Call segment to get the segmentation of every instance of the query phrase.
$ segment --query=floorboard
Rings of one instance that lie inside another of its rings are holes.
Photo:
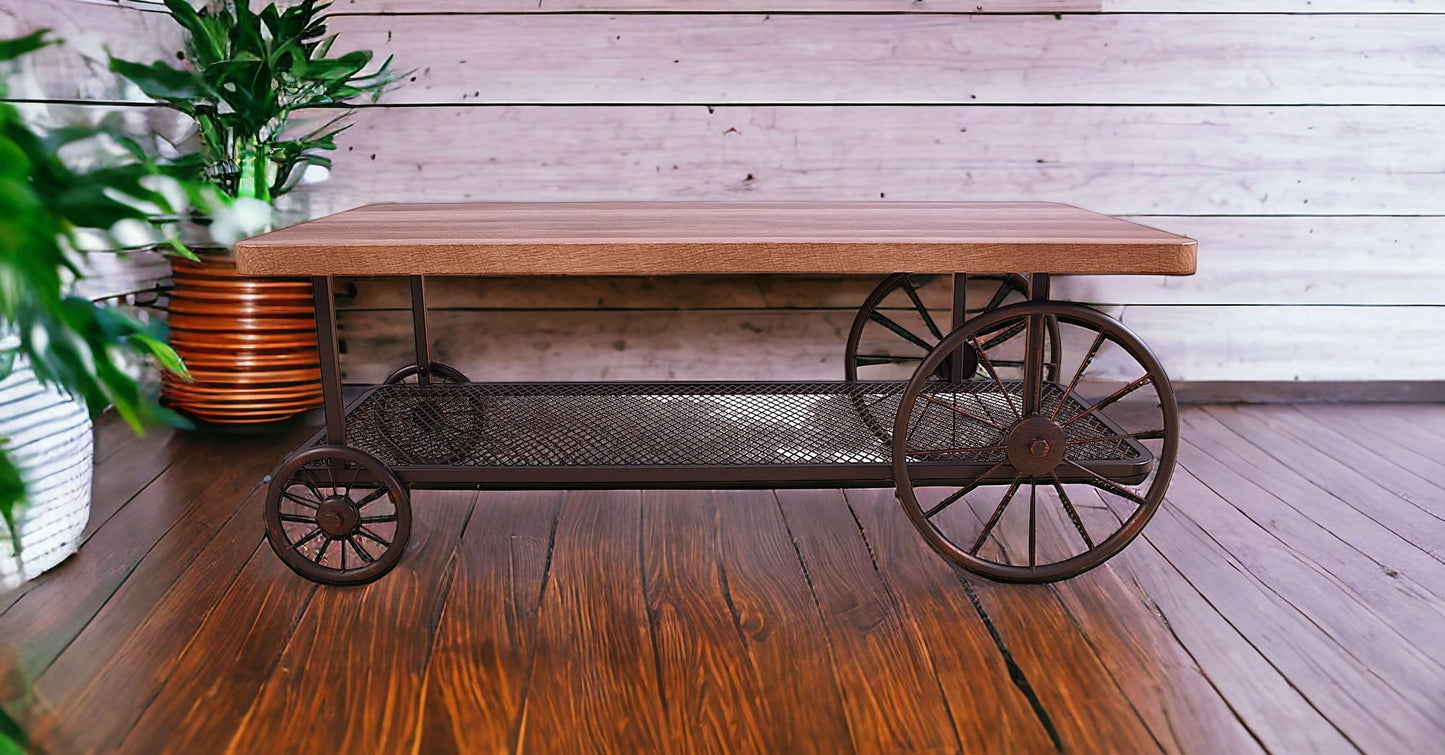
[[[1188,407],[1184,410],[1179,465],[1168,498],[1138,540],[1103,567],[1071,581],[1041,587],[992,583],[957,571],[928,548],[888,490],[417,492],[413,544],[394,573],[361,589],[317,587],[287,569],[264,542],[259,514],[264,476],[305,432],[230,438],[161,430],[136,439],[111,416],[100,420],[92,524],[79,554],[0,601],[0,701],[47,752],[819,752],[1424,752],[1445,735],[1445,497],[1445,406],[1304,405]],[[1061,548],[1078,535],[1055,506],[1040,506],[1040,548]],[[1115,526],[1121,512],[1096,495],[1077,506],[1090,531]],[[987,517],[969,497],[940,517]],[[1027,547],[998,532],[991,548]]]
[[[538,611],[547,579],[561,493],[528,491],[490,494],[480,500],[458,548],[450,595],[441,617],[426,674],[420,752],[471,753],[510,751],[515,748],[524,696],[537,642]]]

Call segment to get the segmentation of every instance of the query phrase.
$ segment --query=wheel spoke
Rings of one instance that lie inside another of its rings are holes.
[[[931,351],[934,346],[876,310],[869,314],[870,319],[880,324],[902,338],[927,351]]]
[[[1029,516],[1028,550],[1029,558],[1029,568],[1035,568],[1037,563],[1036,558],[1036,490],[1037,486],[1036,481],[1031,481],[1030,485]]]
[[[1061,397],[1050,419],[1057,420],[1059,413],[1084,373],[1094,360],[1105,338],[1105,333],[1100,331]]]
[[[388,489],[384,484],[362,499],[354,503],[358,509],[362,508],[374,502],[389,493]]]
[[[1043,376],[1043,354],[1045,331],[1043,314],[1031,314],[1026,317],[1027,331],[1025,350],[1025,365],[1022,403],[1024,414],[1032,416],[1039,413],[1043,394],[1042,388]]]
[[[293,549],[298,550],[307,543],[314,539],[318,536],[323,534],[322,529],[316,528],[311,531],[311,532],[301,539],[294,542],[290,545]]]
[[[1121,399],[1139,388],[1152,382],[1152,375],[1146,374],[1121,388],[1114,393],[1090,406],[1087,410],[1078,414],[1063,422],[1062,426],[1067,427],[1080,419],[1093,413]]]
[[[323,496],[320,492],[314,481],[308,478],[303,478],[300,481],[313,495],[318,503],[325,500],[326,496]]]
[[[1093,481],[1089,483],[1095,487],[1108,491],[1132,501],[1141,506],[1150,504],[1148,500],[1120,484],[1101,475],[1071,460],[1065,459],[1064,462],[1082,471],[1091,477]]]
[[[359,519],[359,524],[371,524],[392,523],[398,521],[398,515],[387,515],[389,516],[367,517],[363,517]]]
[[[936,340],[941,341],[944,337],[942,333],[921,300],[916,290],[906,276],[902,281],[904,290],[912,302],[925,323],[929,330]]]
[[[282,491],[281,494],[283,497],[308,508],[314,509],[318,509],[318,503],[307,501],[286,491]]]
[[[924,395],[920,395],[920,398],[931,403],[943,406],[960,415],[983,423],[1003,431],[1005,428],[991,420],[959,408],[956,406],[939,400],[931,396]]]
[[[1004,396],[1017,419],[1022,417],[1021,411],[1014,403],[1012,396],[1005,387],[994,368],[985,350],[979,347],[975,337],[970,341],[986,371]]]
[[[1061,503],[1086,545],[1091,551],[1095,546],[1080,517],[1064,489],[1056,474],[1052,474],[1052,482],[1059,495]]]
[[[333,541],[328,535],[317,553],[313,561],[319,565],[324,561],[325,553]]]
[[[993,473],[1004,466],[1006,462],[1001,462],[993,467],[976,477],[961,489],[943,500],[925,513],[925,518],[931,518],[967,494],[980,486]]]
[[[348,496],[358,480],[363,470],[360,465],[358,465],[350,480],[349,480],[345,489]]]
[[[1000,519],[1013,496],[1020,486],[1022,476],[1015,477],[972,547],[968,551],[970,555],[976,555]]]
[[[391,542],[384,539],[367,528],[362,524],[354,534],[362,536],[388,548],[391,546]]]
[[[310,524],[316,522],[313,517],[281,513],[279,517],[281,521],[286,522]]]
[[[356,540],[354,535],[347,535],[346,540],[356,552],[365,564],[375,563],[375,559],[366,552]]]
[[[875,354],[868,354],[864,355],[856,355],[855,360],[859,366],[871,366],[885,364],[890,364],[907,361],[912,362],[922,361],[926,357],[922,356],[899,356]]]
[[[1000,281],[1000,285],[994,295],[986,306],[984,311],[989,311],[1000,307],[1009,294],[1016,291],[1009,286],[1010,279],[1006,277]]]
[[[1003,330],[999,335],[989,340],[983,345],[982,349],[987,350],[993,349],[1025,332],[1027,328],[1027,321],[1025,320]],[[989,335],[1000,331],[991,331]]]

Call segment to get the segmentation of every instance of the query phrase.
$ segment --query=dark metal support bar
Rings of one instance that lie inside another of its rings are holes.
[[[953,285],[952,314],[951,330],[955,330],[964,324],[967,317],[966,306],[967,273],[955,273]],[[955,380],[966,379],[963,374],[965,366],[965,348],[960,348],[949,355],[948,374]]]
[[[328,276],[318,276],[312,278],[319,361],[327,444],[346,445],[345,409],[342,396],[334,295],[334,280]]]
[[[1044,351],[1045,323],[1043,315],[1028,315],[1025,360],[1025,370],[1022,414],[1027,417],[1037,414],[1039,405],[1042,399],[1042,385],[1044,366]],[[1029,276],[1029,298],[1035,302],[1043,302],[1048,300],[1050,295],[1050,278],[1048,274],[1034,273]]]
[[[429,341],[424,276],[410,276],[410,288],[414,338],[414,345],[418,382],[422,385],[431,385],[431,357]]]

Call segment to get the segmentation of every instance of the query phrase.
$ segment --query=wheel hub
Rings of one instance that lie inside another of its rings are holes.
[[[330,496],[318,506],[315,518],[318,527],[329,537],[334,538],[341,537],[354,532],[360,523],[360,515],[355,505],[346,496]]]
[[[1005,443],[1008,462],[1021,473],[1031,476],[1042,476],[1050,474],[1063,461],[1067,447],[1066,438],[1062,428],[1057,422],[1041,416],[1031,416],[1016,423],[1009,433]]]

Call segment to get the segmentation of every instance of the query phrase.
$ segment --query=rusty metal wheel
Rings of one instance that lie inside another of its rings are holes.
[[[894,273],[872,290],[853,320],[845,350],[845,379],[849,382],[908,379],[923,360],[936,349],[953,320],[953,276]],[[967,275],[967,290],[965,318],[972,318],[1028,299],[1029,279],[1018,273]],[[952,371],[960,371],[961,380],[987,379],[973,347],[964,343],[960,360],[940,359],[931,374],[934,380],[953,381]],[[885,444],[891,442],[892,415],[873,405],[860,395],[853,400],[863,420]],[[1046,321],[1051,336],[1046,340],[1047,379],[1057,379],[1060,356],[1056,322]],[[1023,379],[1023,363],[1016,359],[1003,359],[992,366],[1006,379]],[[1007,338],[1017,334],[998,334]]]
[[[1030,301],[983,314],[949,334],[918,366],[900,398],[892,432],[893,465],[898,500],[935,551],[971,572],[999,581],[1048,582],[1075,576],[1104,563],[1137,536],[1163,500],[1176,461],[1179,421],[1172,387],[1159,361],[1131,331],[1108,316],[1076,304]],[[935,371],[951,352],[964,346],[974,350],[987,380],[943,381]],[[1054,337],[1069,354],[1063,361],[1068,383],[1046,379],[1046,342]],[[1022,379],[1005,379],[996,364],[1016,360],[1027,365]]]
[[[430,382],[444,384],[463,384],[471,382],[467,376],[459,370],[447,364],[438,362],[431,362],[428,368],[430,373]],[[421,370],[418,364],[413,363],[399,368],[393,372],[382,382],[387,385],[402,384],[416,384],[421,382]]]
[[[349,447],[324,445],[290,455],[271,480],[264,506],[267,539],[275,552],[290,568],[310,580],[329,585],[360,585],[381,577],[396,565],[407,545],[411,528],[409,493],[392,472],[372,456]]]
[[[950,284],[952,276],[894,273],[872,290],[853,320],[845,350],[845,379],[849,381],[908,379],[915,368],[942,340],[952,321],[953,293]],[[966,307],[965,317],[970,318],[1028,299],[1029,280],[1021,274],[1003,274],[967,275],[968,301],[984,303]],[[985,377],[966,347],[962,379]],[[941,360],[933,373],[938,379],[951,380],[952,360]],[[1056,349],[1049,357],[1051,379],[1055,379],[1059,357]],[[994,367],[1021,373],[1022,363],[1004,362]]]

